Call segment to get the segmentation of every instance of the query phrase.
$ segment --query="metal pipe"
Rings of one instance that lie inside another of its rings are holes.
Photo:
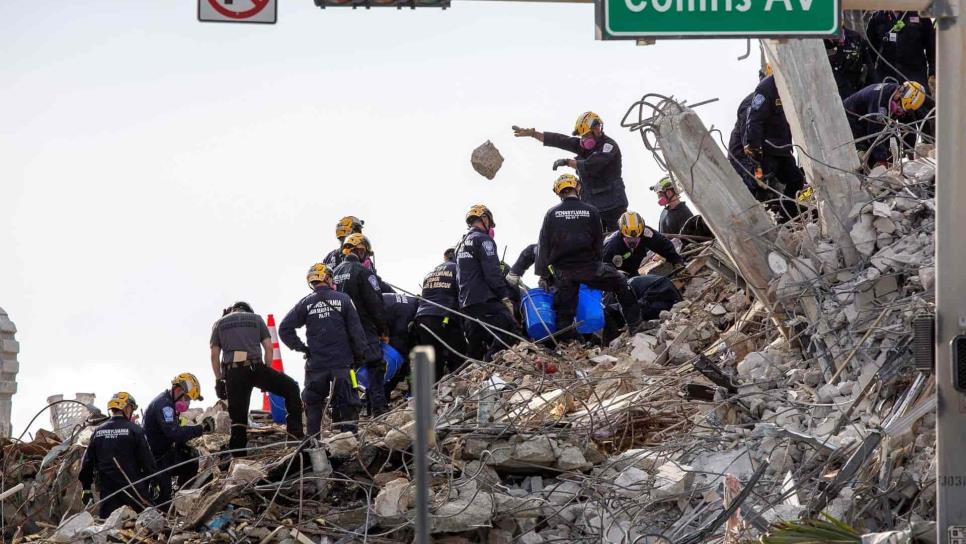
[[[428,492],[430,485],[428,469],[429,434],[433,429],[433,397],[433,376],[435,365],[435,354],[432,346],[416,346],[410,355],[414,385],[414,398],[415,436],[413,448],[413,454],[415,465],[416,509],[414,544],[428,544],[430,529],[429,498]]]

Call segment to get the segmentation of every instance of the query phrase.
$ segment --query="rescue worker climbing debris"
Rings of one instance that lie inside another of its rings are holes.
[[[935,78],[936,68],[936,41],[934,24],[931,19],[915,11],[904,12],[885,10],[880,10],[873,13],[866,28],[866,34],[873,50],[875,83],[891,81],[914,81],[926,88],[935,85],[930,83]]]
[[[459,309],[459,289],[457,281],[457,266],[455,260],[455,251],[450,247],[444,253],[444,260],[424,277],[414,324],[414,329],[418,343],[422,345],[429,345],[434,348],[436,361],[435,376],[436,380],[460,367],[465,360],[466,342],[463,332],[463,320],[455,311]]]
[[[363,232],[364,221],[354,216],[344,216],[337,222],[335,232],[340,244],[339,247],[329,252],[322,261],[330,270],[334,270],[342,261],[344,257],[342,250],[342,244],[349,235]]]
[[[912,129],[905,129],[894,121],[905,121],[913,117],[926,101],[926,94],[922,84],[914,81],[907,81],[902,84],[890,83],[881,83],[868,86],[846,99],[843,103],[854,139],[859,150],[864,152],[866,167],[870,169],[877,165],[887,165],[898,157],[892,157],[889,143],[893,136],[899,136],[899,150],[910,150],[915,146],[916,132]]]
[[[197,452],[187,445],[188,441],[214,430],[214,423],[210,418],[205,420],[203,425],[195,425],[181,426],[179,415],[189,409],[191,401],[203,401],[200,383],[196,376],[190,373],[182,373],[172,379],[170,388],[159,394],[149,405],[144,415],[144,431],[159,470],[163,471],[157,477],[159,492],[156,502],[160,507],[166,505],[172,498],[172,479],[177,478],[178,486],[182,487],[197,474],[199,466]]]
[[[357,233],[347,237],[343,243],[343,261],[333,272],[333,280],[338,291],[347,294],[356,306],[368,349],[368,353],[363,363],[367,370],[370,386],[366,393],[367,408],[370,416],[378,416],[388,411],[388,404],[383,387],[371,387],[372,384],[381,384],[384,380],[385,365],[381,344],[388,341],[389,332],[386,320],[386,314],[379,281],[375,274],[362,264],[369,256],[371,246],[367,238],[361,234]]]
[[[219,399],[226,400],[232,423],[228,447],[234,456],[245,456],[250,399],[253,388],[257,387],[263,390],[283,397],[285,401],[287,431],[292,438],[301,439],[304,435],[302,423],[302,409],[298,384],[290,377],[269,367],[265,362],[273,360],[273,348],[270,333],[264,319],[255,313],[248,303],[239,301],[223,311],[223,316],[213,324],[210,341],[210,355],[212,368],[216,381],[216,393]]]
[[[639,269],[649,250],[661,256],[668,262],[676,266],[683,264],[683,258],[679,255],[670,241],[660,233],[646,226],[641,215],[632,211],[624,213],[619,220],[619,230],[609,235],[603,242],[603,262],[612,264],[618,269],[627,273],[630,278],[639,275]]]
[[[385,376],[385,394],[388,400],[391,393],[409,374],[409,352],[415,344],[413,329],[413,325],[418,308],[418,301],[415,297],[403,294],[395,294],[383,293],[383,298],[386,311],[387,324],[389,331],[388,345],[397,351],[403,358],[403,364],[390,375]]]
[[[804,187],[804,174],[796,163],[793,153],[791,133],[773,75],[766,77],[759,82],[748,110],[743,137],[743,151],[754,167],[752,180],[745,180],[758,201],[767,202],[782,222],[797,216],[799,212],[796,203],[796,195]]]
[[[628,287],[626,281],[612,264],[603,262],[603,235],[600,226],[600,216],[596,208],[578,199],[579,181],[574,175],[565,174],[558,177],[553,186],[553,191],[562,201],[546,213],[540,232],[537,252],[536,271],[548,283],[552,282],[556,288],[554,299],[558,330],[566,329],[573,323],[576,312],[580,283],[592,288],[615,293],[620,303],[629,330],[635,331],[640,323],[640,309]],[[560,339],[576,339],[578,335],[574,329],[560,334]]]
[[[138,407],[134,397],[125,392],[117,392],[108,403],[109,419],[94,430],[84,455],[79,475],[82,488],[82,502],[87,505],[93,502],[92,484],[96,481],[100,500],[98,516],[105,519],[116,509],[126,505],[139,512],[151,504],[147,481],[128,485],[156,473],[156,463],[147,442],[143,429],[132,420]]]
[[[517,340],[505,331],[514,331],[518,328],[513,317],[513,305],[509,297],[508,285],[502,272],[496,246],[493,238],[495,223],[492,212],[484,205],[478,204],[470,207],[465,216],[469,231],[455,250],[460,309],[473,319],[466,321],[467,354],[470,359],[489,361],[498,351],[514,345]]]
[[[370,357],[370,351],[359,315],[349,295],[335,290],[332,271],[323,263],[316,263],[307,271],[306,280],[312,292],[297,303],[285,316],[279,326],[279,338],[288,348],[305,355],[305,387],[302,393],[306,414],[306,426],[309,437],[319,437],[325,406],[331,394],[331,416],[334,428],[344,431],[355,431],[361,403],[353,387],[350,371],[352,367],[366,362]],[[296,331],[305,326],[305,342],[300,338]]]
[[[562,165],[575,169],[583,187],[580,199],[598,209],[605,233],[617,230],[617,220],[627,209],[628,201],[622,176],[622,157],[620,148],[615,141],[603,132],[603,122],[596,113],[587,111],[578,117],[571,136],[550,132],[541,132],[531,128],[512,127],[516,137],[532,137],[543,143],[544,146],[554,147],[575,153],[576,158],[558,159],[553,166],[554,171]]]

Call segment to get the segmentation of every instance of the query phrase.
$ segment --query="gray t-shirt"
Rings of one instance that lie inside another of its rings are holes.
[[[265,339],[270,337],[270,333],[264,320],[259,315],[247,312],[233,312],[216,321],[213,327],[210,342],[211,347],[219,346],[222,350],[222,363],[228,363],[240,360],[262,360],[262,349],[261,342]],[[234,352],[243,352],[248,355],[236,357]]]

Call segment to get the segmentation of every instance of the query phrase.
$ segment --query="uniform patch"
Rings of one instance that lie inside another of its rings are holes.
[[[909,22],[912,23],[918,23],[920,22],[920,18],[917,16],[910,16],[909,18]]]
[[[602,147],[602,152],[605,153],[609,153],[614,150],[614,146],[613,145],[609,143],[605,143]]]
[[[489,240],[483,241],[483,248],[487,256],[496,256],[496,248],[494,242]]]
[[[175,412],[173,408],[169,406],[162,408],[162,414],[164,421],[170,423],[174,422],[175,418]]]
[[[764,104],[766,100],[763,94],[756,94],[753,99],[751,106],[752,109],[757,110]]]
[[[652,238],[654,233],[653,232],[649,227],[645,227],[644,231],[643,232],[643,236],[646,238]]]
[[[374,275],[369,275],[368,280],[373,289],[377,291],[377,292],[381,290],[380,289],[378,281]]]

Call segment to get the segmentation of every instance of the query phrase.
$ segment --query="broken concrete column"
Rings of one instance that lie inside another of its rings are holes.
[[[502,166],[504,159],[497,148],[491,141],[487,140],[486,142],[478,147],[472,152],[471,159],[471,163],[475,171],[488,179],[492,180]]]
[[[4,310],[0,307],[0,437],[9,438],[12,432],[11,423],[11,413],[12,397],[17,391],[16,375],[19,371],[19,364],[17,357],[19,350],[19,344],[15,339],[16,327]]]

